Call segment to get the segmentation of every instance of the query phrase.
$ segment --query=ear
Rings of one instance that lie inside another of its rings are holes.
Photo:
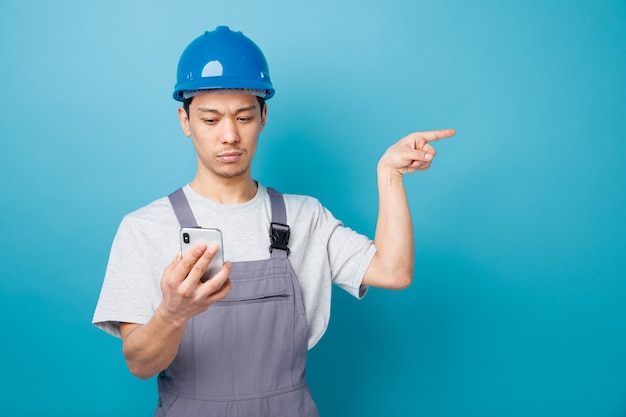
[[[261,111],[261,123],[259,133],[262,132],[266,122],[267,110],[267,104],[265,103],[262,110]]]
[[[181,127],[184,133],[187,137],[191,137],[191,134],[189,126],[189,118],[187,114],[187,113],[183,107],[179,107],[178,110],[178,115]]]

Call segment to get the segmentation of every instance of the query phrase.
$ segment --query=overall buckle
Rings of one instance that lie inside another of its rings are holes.
[[[290,252],[288,247],[290,232],[289,226],[284,224],[271,222],[270,235],[271,244],[269,249],[271,253],[274,249],[278,249],[286,251],[288,256]]]

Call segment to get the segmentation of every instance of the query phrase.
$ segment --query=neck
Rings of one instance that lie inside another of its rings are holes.
[[[190,184],[191,188],[199,194],[215,202],[222,204],[241,204],[251,200],[257,194],[257,183],[250,177],[245,176],[237,178],[211,178],[213,179],[203,178],[197,174]]]

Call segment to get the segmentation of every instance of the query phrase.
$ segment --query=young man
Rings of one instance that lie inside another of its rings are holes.
[[[378,164],[379,211],[374,242],[344,226],[313,198],[295,195],[283,195],[256,182],[251,175],[251,165],[267,116],[266,100],[274,95],[264,55],[250,39],[223,26],[194,40],[181,55],[174,98],[184,103],[178,113],[183,132],[192,139],[197,156],[198,170],[192,182],[171,195],[125,216],[115,237],[93,323],[100,328],[122,338],[124,355],[131,373],[146,379],[158,374],[159,399],[156,416],[318,416],[305,379],[306,353],[322,336],[328,324],[332,282],[359,298],[363,297],[368,286],[399,289],[407,287],[412,281],[414,248],[411,218],[401,176],[429,168],[436,153],[429,142],[454,135],[453,129],[410,134],[388,149]],[[199,245],[182,257],[179,251],[179,229],[183,226],[200,226],[220,229],[223,236],[223,252],[227,261],[217,275],[205,282],[199,279],[219,249],[214,245]]]

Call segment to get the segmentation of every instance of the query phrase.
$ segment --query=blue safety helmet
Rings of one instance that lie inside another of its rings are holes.
[[[260,90],[266,92],[265,99],[271,98],[275,92],[271,82],[267,62],[260,48],[251,40],[240,32],[231,31],[227,26],[221,26],[212,31],[207,31],[202,35],[191,42],[183,52],[179,60],[177,72],[177,81],[173,95],[174,100],[184,101],[183,92],[208,89],[241,89]]]

